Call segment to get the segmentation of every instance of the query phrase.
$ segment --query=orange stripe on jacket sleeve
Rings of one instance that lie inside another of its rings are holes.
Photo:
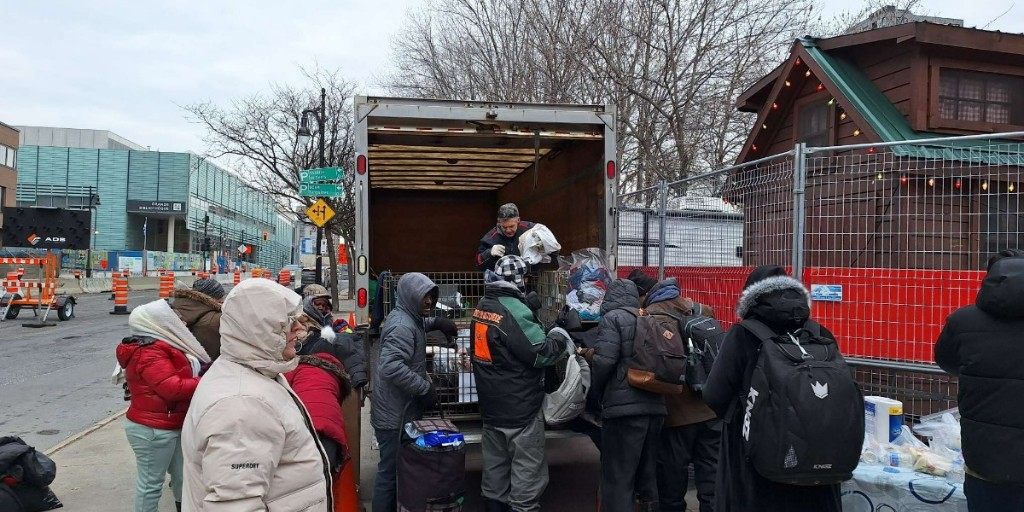
[[[481,323],[476,323],[474,329],[474,357],[483,361],[492,362],[492,358],[487,337],[488,325]]]

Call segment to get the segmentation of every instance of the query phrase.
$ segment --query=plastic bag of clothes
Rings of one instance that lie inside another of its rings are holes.
[[[552,260],[549,255],[560,250],[561,246],[549,228],[542,224],[535,224],[534,226],[522,234],[519,239],[519,250],[520,254],[525,261],[531,265],[535,265],[541,263],[548,263]]]
[[[568,272],[568,286],[566,303],[569,307],[578,312],[581,320],[598,320],[600,316],[600,307],[611,279],[609,275],[607,260],[604,251],[596,247],[574,251],[569,259],[560,258],[560,271]]]
[[[49,487],[56,475],[56,465],[50,458],[31,447],[18,437],[12,436],[0,437],[0,510],[7,512],[39,512],[61,508],[62,504]]]

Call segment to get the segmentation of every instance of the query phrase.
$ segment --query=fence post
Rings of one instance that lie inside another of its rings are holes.
[[[793,201],[793,213],[792,276],[799,281],[803,281],[804,252],[805,214],[806,199],[805,194],[805,189],[807,169],[806,164],[806,143],[797,143],[794,150]]]
[[[662,180],[659,184],[659,200],[658,205],[659,227],[659,251],[658,256],[659,274],[658,281],[665,280],[666,223],[667,199],[668,186],[666,181]]]

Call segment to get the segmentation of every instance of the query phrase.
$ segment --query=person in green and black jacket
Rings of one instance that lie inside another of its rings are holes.
[[[553,365],[566,355],[570,337],[564,329],[554,326],[546,334],[524,294],[527,263],[518,256],[510,255],[499,259],[494,270],[485,272],[486,290],[474,313],[471,325],[471,351],[483,425],[482,446],[483,469],[481,486],[487,512],[531,512],[540,510],[539,502],[549,480],[544,449],[544,423],[541,411],[544,394],[543,378],[544,369]]]

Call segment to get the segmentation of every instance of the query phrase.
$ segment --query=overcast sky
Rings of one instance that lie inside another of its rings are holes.
[[[3,21],[3,42],[0,46],[0,121],[14,125],[35,125],[106,129],[153,149],[203,152],[202,128],[189,122],[178,106],[207,100],[221,104],[265,90],[270,82],[301,84],[299,65],[339,69],[369,94],[379,93],[377,78],[389,71],[389,48],[409,10],[425,4],[423,0],[188,0],[0,0],[0,17]],[[1024,32],[1024,0],[925,0],[922,13],[964,19],[966,25],[1019,33]],[[857,1],[824,0],[823,16],[831,17]]]

